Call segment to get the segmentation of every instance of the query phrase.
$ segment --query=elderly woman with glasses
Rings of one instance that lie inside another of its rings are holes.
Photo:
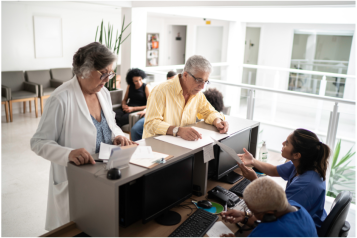
[[[226,133],[228,130],[228,122],[224,121],[224,116],[215,110],[201,91],[205,85],[209,83],[208,79],[212,70],[212,66],[208,60],[202,56],[194,55],[189,58],[186,63],[182,74],[178,74],[174,78],[163,83],[155,87],[148,98],[143,138],[147,138],[156,135],[166,135],[179,136],[185,140],[194,141],[202,138],[201,134],[192,128],[183,126],[196,123],[196,114],[200,114],[207,124],[214,125],[220,133]]]
[[[69,218],[69,208],[68,185],[66,170],[67,164],[72,161],[75,165],[90,164],[96,164],[91,155],[99,152],[101,142],[108,144],[121,145],[131,145],[133,142],[127,139],[119,127],[115,123],[110,94],[104,86],[115,75],[112,68],[115,61],[116,57],[109,49],[100,43],[94,42],[83,47],[78,50],[73,57],[73,71],[75,75],[71,80],[58,87],[51,95],[46,103],[44,112],[36,132],[31,140],[31,148],[35,153],[51,162],[46,224],[45,229],[52,230],[70,221]]]

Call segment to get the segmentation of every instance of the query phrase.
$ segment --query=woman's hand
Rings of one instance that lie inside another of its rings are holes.
[[[140,118],[144,117],[146,113],[146,111],[142,111],[137,113],[138,114]]]
[[[234,237],[236,236],[232,233],[227,233],[229,234],[223,234],[219,236],[221,237]]]
[[[69,161],[73,162],[77,165],[85,164],[89,163],[92,164],[96,164],[96,163],[91,155],[83,148],[79,149],[76,149],[71,151],[68,157]]]
[[[222,221],[223,220],[226,222],[233,223],[237,223],[243,221],[245,217],[245,213],[243,211],[233,210],[235,209],[231,209],[227,211],[225,211],[220,213],[222,217]]]
[[[134,107],[126,107],[128,108],[124,109],[125,112],[130,113],[136,110],[135,109]]]
[[[115,138],[113,142],[114,145],[120,145],[125,146],[134,144],[138,144],[134,142],[125,137],[125,136],[120,135],[116,137]]]
[[[244,154],[237,154],[244,164],[244,165],[249,166],[251,165],[254,166],[254,158],[250,152],[249,152],[244,148],[243,147]]]
[[[244,164],[240,164],[239,166],[242,172],[243,176],[244,177],[251,181],[252,181],[258,178],[258,177],[254,170],[245,166]]]
[[[126,111],[124,110],[128,109],[128,105],[124,104],[122,106],[123,111]]]

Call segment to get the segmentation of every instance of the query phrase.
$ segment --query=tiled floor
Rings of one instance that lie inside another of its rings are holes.
[[[2,236],[10,237],[19,236],[38,236],[48,232],[44,230],[47,200],[48,183],[50,162],[36,155],[30,148],[30,139],[36,131],[40,118],[35,118],[34,112],[23,114],[14,114],[14,119],[12,123],[6,123],[4,115],[2,118],[1,125],[2,150],[1,154],[2,162],[2,222],[1,226],[2,230]],[[280,153],[269,152],[269,159],[271,163],[283,163]],[[352,226],[349,236],[355,236],[355,210],[349,216],[349,220]],[[277,177],[277,182],[284,187],[286,183]],[[329,208],[331,204],[327,204]]]

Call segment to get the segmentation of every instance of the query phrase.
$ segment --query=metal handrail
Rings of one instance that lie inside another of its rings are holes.
[[[350,75],[334,73],[324,72],[305,70],[295,69],[276,67],[258,65],[244,64],[241,67],[246,68],[263,69],[290,72],[301,74],[305,74],[316,75],[331,77],[346,78],[351,78],[355,79],[357,77],[354,75]],[[145,71],[167,70],[174,69],[183,69],[185,65],[171,65],[169,66],[161,66],[147,67],[141,68]],[[230,66],[230,64],[226,62],[220,62],[218,63],[212,63],[210,64],[214,67],[223,66]]]
[[[293,96],[305,97],[310,98],[321,100],[348,104],[355,105],[356,103],[355,101],[351,100],[337,98],[325,96],[321,96],[317,95],[304,93],[292,91],[276,89],[269,88],[252,85],[240,83],[234,83],[221,80],[217,80],[211,79],[209,81],[213,83],[221,84],[226,85],[239,87],[247,89],[265,91],[274,93],[285,94]]]

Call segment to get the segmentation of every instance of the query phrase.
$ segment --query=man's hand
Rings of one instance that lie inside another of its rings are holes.
[[[137,113],[138,114],[140,118],[144,117],[146,113],[146,111],[142,111]]]
[[[214,126],[218,129],[219,133],[223,134],[226,133],[227,133],[229,126],[228,122],[226,121],[221,120],[223,119],[217,118],[216,118],[213,123]]]
[[[240,164],[239,166],[242,172],[243,177],[244,177],[249,180],[252,181],[258,178],[258,177],[254,170],[245,166],[244,164]]]
[[[125,136],[120,135],[116,137],[115,138],[113,142],[114,145],[120,145],[125,146],[134,144],[138,144],[134,142],[125,137]]]
[[[233,210],[235,209],[230,209],[230,210],[222,212],[221,213],[222,219],[226,222],[233,223],[237,223],[243,221],[245,217],[245,213],[243,211]]]
[[[223,234],[219,236],[221,237],[234,237],[236,236],[232,233],[227,233],[229,234]]]
[[[177,136],[179,136],[185,140],[192,141],[199,140],[197,139],[202,139],[202,135],[194,129],[189,127],[180,127],[177,133]]]
[[[251,165],[254,166],[254,160],[255,160],[252,154],[249,152],[244,148],[243,147],[244,154],[237,154],[244,164],[244,165],[249,166]]]
[[[73,162],[77,165],[86,164],[88,163],[92,164],[96,164],[96,163],[90,154],[83,148],[80,149],[72,150],[69,155],[69,161],[71,161]]]

